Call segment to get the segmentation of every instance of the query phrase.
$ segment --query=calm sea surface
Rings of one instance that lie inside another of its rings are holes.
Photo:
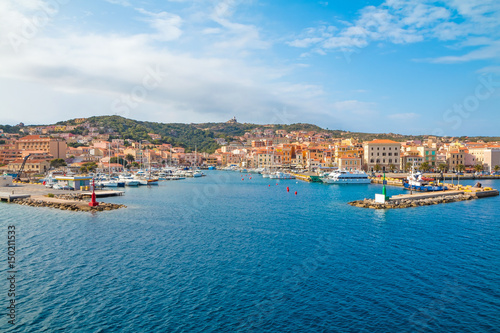
[[[233,172],[213,171],[203,178],[164,182],[156,187],[125,188],[125,196],[106,200],[128,205],[127,209],[93,214],[0,204],[1,239],[0,284],[0,331],[14,332],[392,332],[500,332],[500,197],[440,205],[398,210],[378,211],[348,206],[346,202],[373,196],[383,189],[378,185],[341,186],[305,183],[293,180],[272,180],[253,175],[251,180]],[[7,227],[15,224],[17,233],[16,326],[7,323]],[[500,181],[482,181],[483,185],[500,188]],[[389,188],[389,194],[403,193],[399,188]]]

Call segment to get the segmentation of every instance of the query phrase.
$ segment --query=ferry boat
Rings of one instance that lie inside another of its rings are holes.
[[[322,182],[329,184],[367,184],[371,183],[371,181],[366,173],[361,171],[346,171],[338,170],[331,173],[326,177],[322,178]]]

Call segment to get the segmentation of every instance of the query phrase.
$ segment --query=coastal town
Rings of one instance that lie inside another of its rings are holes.
[[[184,147],[162,142],[162,135],[148,132],[149,140],[136,141],[122,138],[110,128],[95,127],[84,118],[72,119],[73,125],[26,126],[19,123],[19,133],[9,133],[0,129],[0,173],[15,174],[23,167],[25,178],[39,177],[58,167],[64,166],[67,171],[76,174],[86,174],[97,171],[108,172],[121,172],[125,169],[158,168],[165,166],[208,168],[226,168],[231,167],[249,169],[298,169],[310,171],[325,169],[338,169],[350,171],[381,172],[407,172],[413,167],[425,172],[446,172],[484,174],[498,173],[500,166],[500,142],[470,141],[447,137],[426,136],[423,140],[398,141],[385,139],[377,139],[366,141],[351,137],[333,137],[329,132],[305,131],[290,131],[275,129],[273,125],[262,125],[229,140],[225,138],[215,138],[219,148],[212,152],[189,151]],[[227,123],[238,123],[234,117]]]

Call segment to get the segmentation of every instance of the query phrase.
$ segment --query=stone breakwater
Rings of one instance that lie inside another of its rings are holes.
[[[53,198],[41,199],[33,199],[29,198],[14,200],[13,202],[24,206],[56,208],[56,209],[72,211],[108,211],[126,207],[125,205],[108,203],[100,202],[98,206],[94,207],[90,207],[88,204],[88,199],[74,199],[66,198],[66,195],[61,195],[55,200],[49,200]]]
[[[349,202],[349,205],[357,207],[375,209],[388,209],[407,208],[447,203],[470,200],[476,198],[475,196],[467,194],[456,194],[458,195],[442,196],[434,197],[430,198],[414,199],[402,199],[390,200],[385,203],[377,203],[372,199],[356,200],[358,201]]]

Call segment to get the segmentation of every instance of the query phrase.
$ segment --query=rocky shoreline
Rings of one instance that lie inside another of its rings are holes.
[[[353,201],[348,203],[349,205],[362,208],[379,209],[390,209],[407,208],[424,206],[455,202],[471,200],[477,198],[472,195],[466,194],[456,194],[458,195],[442,196],[434,197],[430,198],[414,199],[408,199],[390,200],[385,203],[376,203],[374,199],[368,199]]]
[[[14,200],[13,203],[19,204],[24,206],[56,208],[62,210],[87,212],[92,211],[108,211],[126,207],[126,205],[101,202],[95,207],[88,206],[88,196],[80,194],[63,194],[52,196],[54,197],[44,196],[47,198],[39,199],[27,198]]]

